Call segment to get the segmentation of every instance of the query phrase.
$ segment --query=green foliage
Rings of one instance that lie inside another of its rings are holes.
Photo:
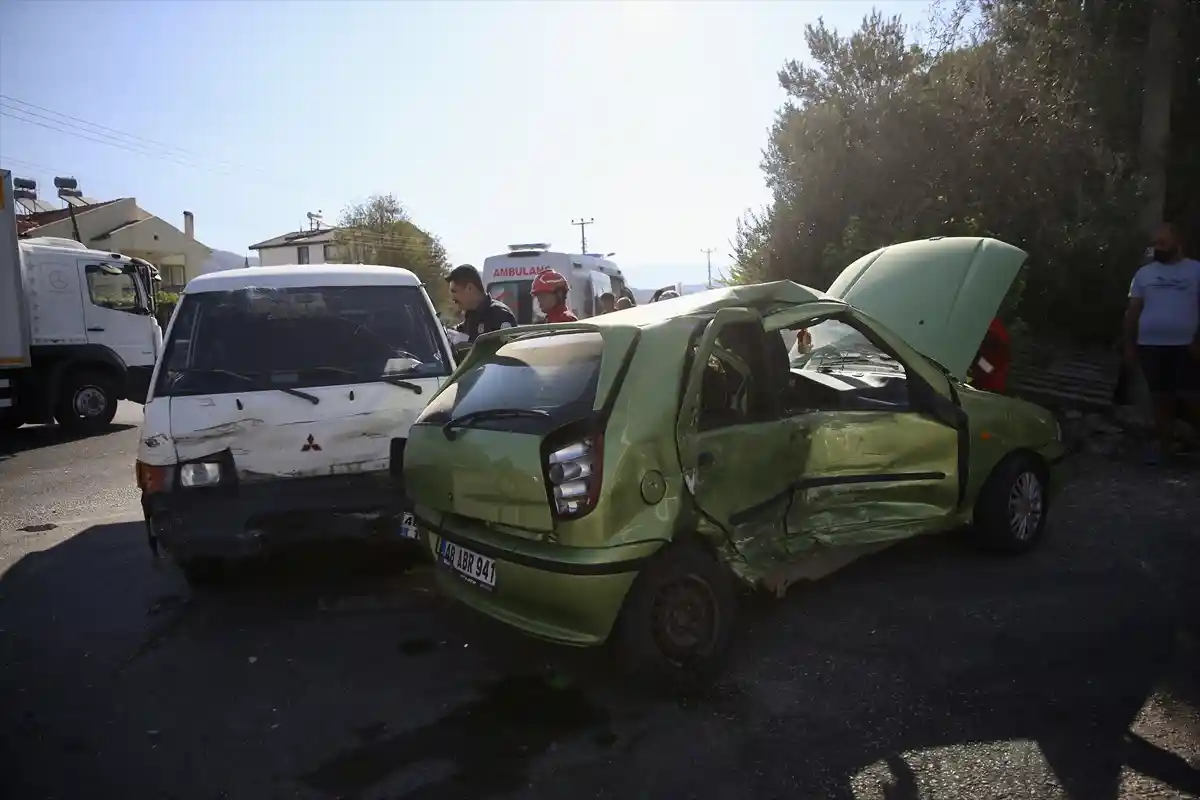
[[[160,290],[156,292],[156,306],[173,306],[179,303],[179,294]]]
[[[446,250],[439,239],[412,222],[407,211],[393,194],[371,196],[366,202],[350,206],[342,212],[336,237],[344,262],[403,267],[420,277],[436,306],[442,309],[448,302],[448,291],[444,279],[450,269]]]
[[[1141,183],[1137,168],[1143,40],[1151,3],[1115,0],[1104,3],[1061,0],[959,0],[937,7],[933,24],[919,44],[900,20],[873,12],[847,37],[819,22],[805,28],[809,63],[787,62],[777,77],[788,96],[770,132],[761,167],[774,197],[770,207],[745,214],[731,243],[734,264],[726,278],[738,283],[786,278],[823,289],[855,258],[894,242],[939,235],[989,235],[1022,247],[1031,255],[1026,270],[1001,312],[1024,319],[1037,331],[1083,340],[1110,340],[1116,334],[1130,276],[1139,264],[1145,235],[1138,227]],[[1175,205],[1200,202],[1194,187],[1180,195],[1180,175],[1190,176],[1200,162],[1200,135],[1178,151],[1167,190]],[[1184,33],[1180,44],[1199,65],[1200,50]],[[1189,12],[1187,31],[1194,31],[1197,14]],[[1200,125],[1188,113],[1178,125]],[[1180,85],[1198,84],[1196,74]]]

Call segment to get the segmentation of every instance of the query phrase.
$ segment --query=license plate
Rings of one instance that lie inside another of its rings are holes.
[[[442,538],[439,546],[441,562],[458,573],[461,577],[473,584],[489,590],[494,589],[496,580],[496,566],[495,561]]]
[[[414,520],[414,515],[410,513],[403,513],[400,526],[400,538],[416,540],[419,538],[419,533]]]

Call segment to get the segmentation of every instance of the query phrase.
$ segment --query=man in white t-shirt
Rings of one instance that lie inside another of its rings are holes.
[[[1157,439],[1147,456],[1148,463],[1157,463],[1173,444],[1176,414],[1182,412],[1195,424],[1200,421],[1200,273],[1200,262],[1183,256],[1180,233],[1172,224],[1163,224],[1156,233],[1153,240],[1154,260],[1138,269],[1131,283],[1125,325],[1126,357],[1131,366],[1140,367],[1154,400]]]

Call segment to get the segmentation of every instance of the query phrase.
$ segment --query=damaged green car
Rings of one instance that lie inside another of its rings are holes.
[[[405,484],[439,567],[439,586],[451,596],[530,635],[564,644],[593,647],[613,638],[624,664],[637,673],[674,680],[715,674],[731,642],[740,586],[781,594],[796,581],[818,578],[901,539],[965,528],[984,545],[1016,553],[1036,546],[1045,529],[1052,467],[1065,453],[1054,415],[1027,402],[974,389],[963,381],[990,322],[1026,259],[1024,251],[990,238],[940,238],[885,247],[854,262],[825,293],[787,281],[717,289],[572,323],[517,328],[480,336],[469,356],[414,423],[404,454]]]

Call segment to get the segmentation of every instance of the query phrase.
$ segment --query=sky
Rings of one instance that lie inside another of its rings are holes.
[[[786,59],[807,59],[802,29],[819,17],[843,32],[853,30],[873,6],[918,27],[930,14],[925,0],[874,2],[799,0],[658,2],[647,0],[491,2],[392,0],[322,2],[277,0],[138,0],[132,2],[0,0],[0,165],[38,181],[41,197],[53,197],[53,176],[72,175],[89,198],[136,197],[140,206],[182,228],[183,210],[195,213],[197,238],[210,247],[246,254],[250,244],[305,226],[305,212],[320,211],[333,224],[342,209],[373,194],[394,193],[416,223],[442,239],[454,263],[476,263],[516,242],[542,241],[577,252],[580,232],[571,220],[587,218],[588,251],[611,253],[636,287],[706,281],[705,248],[713,248],[714,276],[727,265],[737,217],[770,201],[759,164],[770,126],[785,97],[775,77]]]

